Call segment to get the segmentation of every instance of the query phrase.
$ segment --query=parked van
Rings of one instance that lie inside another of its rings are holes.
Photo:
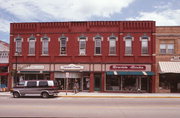
[[[12,94],[14,98],[16,98],[27,95],[39,95],[43,97],[44,98],[48,98],[50,96],[54,96],[58,94],[58,85],[56,81],[50,80],[27,80],[19,82],[19,84],[14,87],[11,91]]]

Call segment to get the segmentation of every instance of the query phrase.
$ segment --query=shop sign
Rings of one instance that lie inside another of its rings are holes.
[[[21,70],[44,70],[44,65],[28,65],[20,67]]]
[[[110,70],[137,70],[141,71],[146,70],[146,66],[144,65],[111,65],[110,68]]]
[[[180,56],[173,56],[171,59],[171,61],[180,61]]]
[[[84,66],[78,65],[70,64],[68,65],[60,66],[60,69],[67,70],[79,70],[84,69]]]

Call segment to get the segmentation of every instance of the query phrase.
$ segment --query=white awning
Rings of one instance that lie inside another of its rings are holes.
[[[160,72],[161,73],[180,73],[180,62],[159,62]]]

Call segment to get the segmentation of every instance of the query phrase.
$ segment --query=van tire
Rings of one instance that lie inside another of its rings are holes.
[[[48,98],[49,96],[50,95],[46,92],[44,92],[41,94],[42,98]]]
[[[20,96],[21,95],[17,92],[13,92],[13,97],[15,98],[19,98]]]

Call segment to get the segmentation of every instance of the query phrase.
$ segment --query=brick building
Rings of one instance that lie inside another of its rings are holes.
[[[36,23],[11,23],[10,30],[10,70],[15,70],[15,75],[9,78],[9,87],[11,87],[18,82],[25,79],[48,79],[57,80],[59,84],[59,89],[63,91],[67,89],[69,91],[73,91],[73,84],[76,79],[79,83],[80,91],[87,91],[94,92],[92,91],[111,92],[136,92],[140,91],[145,92],[155,92],[155,78],[154,74],[155,70],[155,34],[155,21],[88,21],[86,22],[58,22]]]
[[[156,63],[157,67],[156,80],[157,92],[163,92],[168,93],[172,92],[173,93],[180,92],[180,51],[179,44],[180,46],[180,26],[157,26],[156,29]]]
[[[7,86],[8,82],[7,79],[8,81],[8,73],[9,75],[8,71],[9,59],[9,44],[5,42],[0,40],[0,91],[6,91]]]

